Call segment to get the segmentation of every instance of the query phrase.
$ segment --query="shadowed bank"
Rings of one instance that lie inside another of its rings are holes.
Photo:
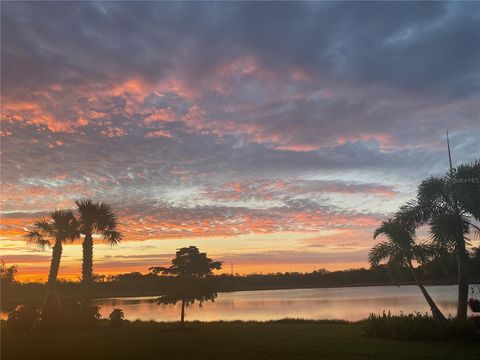
[[[397,359],[401,360],[418,359],[460,359],[471,360],[480,357],[480,347],[478,343],[452,342],[407,342],[365,337],[361,325],[338,322],[306,321],[263,322],[247,322],[188,323],[189,331],[179,331],[177,325],[170,323],[136,322],[127,324],[119,329],[108,328],[105,323],[103,328],[86,331],[51,333],[24,333],[5,331],[2,337],[2,355],[9,359],[90,359],[94,360],[147,359],[219,359],[313,359]]]

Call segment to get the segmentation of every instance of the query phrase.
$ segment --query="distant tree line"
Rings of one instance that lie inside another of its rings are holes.
[[[294,288],[383,285],[395,285],[414,284],[414,280],[410,271],[405,268],[393,269],[384,264],[368,269],[363,268],[338,271],[329,271],[322,269],[308,273],[293,272],[264,274],[234,275],[226,274],[209,276],[214,280],[215,291],[225,291]],[[94,281],[91,290],[92,297],[158,295],[171,287],[173,280],[171,276],[152,272],[145,274],[138,272],[132,272],[118,275],[93,275]],[[447,258],[439,258],[417,267],[414,271],[423,279],[426,284],[454,284],[457,280],[456,259],[453,255]],[[9,303],[36,301],[45,285],[38,283],[26,283],[14,282],[9,293]],[[81,283],[61,280],[57,284],[57,289],[62,298],[75,298],[81,295]],[[470,254],[471,261],[470,276],[472,282],[480,282],[480,248],[475,248]]]

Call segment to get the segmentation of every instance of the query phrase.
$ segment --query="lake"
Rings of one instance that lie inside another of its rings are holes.
[[[419,289],[415,286],[385,286],[297,289],[228,292],[220,293],[214,303],[204,303],[201,308],[196,304],[186,308],[186,320],[212,321],[221,320],[251,320],[262,321],[287,318],[322,319],[341,319],[354,321],[364,319],[371,313],[380,313],[384,310],[389,311],[393,314],[417,312],[425,313],[430,311],[429,307]],[[180,303],[173,305],[157,305],[155,297],[124,297],[120,298],[97,299],[93,302],[101,307],[100,311],[103,317],[107,317],[115,307],[123,310],[127,319],[134,320],[178,321],[180,314]],[[456,311],[457,285],[452,285],[427,287],[430,294],[445,315],[454,315]]]

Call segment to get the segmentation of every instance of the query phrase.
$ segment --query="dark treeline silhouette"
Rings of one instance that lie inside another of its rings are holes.
[[[380,265],[370,269],[352,269],[340,271],[328,271],[323,269],[308,273],[291,272],[266,274],[232,275],[223,274],[210,276],[214,280],[215,290],[219,292],[226,291],[255,290],[326,287],[382,285],[399,284],[397,285],[416,284],[409,269],[405,268],[392,269],[384,265]],[[91,297],[131,296],[149,296],[160,295],[172,287],[173,280],[171,276],[152,273],[144,274],[137,272],[115,275],[95,275],[91,290]],[[445,258],[437,259],[418,267],[414,270],[422,279],[424,284],[455,284],[457,280],[457,269],[455,255]],[[10,287],[6,301],[1,304],[8,305],[40,301],[45,285],[38,283],[24,283],[14,282]],[[57,284],[57,292],[65,299],[74,299],[79,297],[81,293],[81,283],[61,280]],[[480,282],[480,249],[476,248],[471,254],[470,269],[471,283]]]

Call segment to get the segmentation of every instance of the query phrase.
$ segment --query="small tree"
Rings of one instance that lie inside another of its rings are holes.
[[[121,327],[125,319],[123,310],[121,309],[117,309],[117,308],[113,310],[109,316],[110,324],[111,327]]]
[[[212,274],[213,270],[221,269],[221,262],[215,261],[207,257],[206,253],[200,253],[199,249],[194,246],[177,249],[176,256],[171,262],[171,267],[151,267],[150,271],[155,274],[163,274],[173,277],[172,285],[165,295],[158,298],[158,304],[175,304],[180,301],[181,303],[181,326],[184,327],[185,307],[198,301],[201,307],[203,302],[209,301],[213,302],[217,295],[212,283],[208,278]]]
[[[7,266],[2,259],[0,262],[0,287],[1,303],[4,304],[7,302],[7,293],[9,293],[13,285],[17,282],[15,278],[18,272],[18,267],[15,265]]]
[[[5,286],[11,286],[16,281],[15,278],[18,272],[18,267],[15,265],[7,266],[3,260],[0,260],[0,276],[1,284]]]

